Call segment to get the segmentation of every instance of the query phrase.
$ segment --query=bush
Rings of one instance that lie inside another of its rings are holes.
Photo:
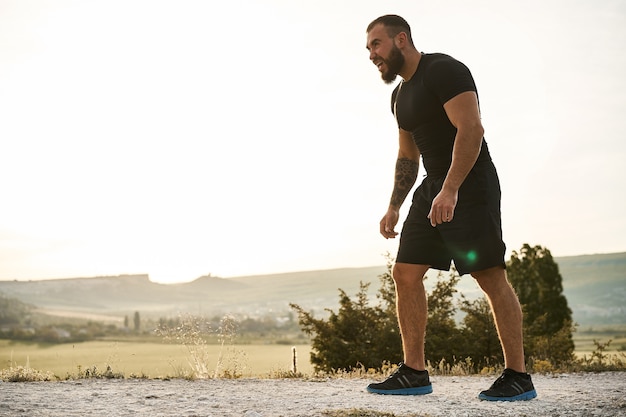
[[[527,357],[533,360],[548,360],[556,365],[571,363],[574,359],[574,344],[572,334],[575,329],[572,319],[572,312],[563,293],[562,278],[559,271],[558,265],[554,260],[549,250],[543,247],[525,244],[518,252],[514,250],[507,264],[507,271],[510,282],[517,292],[523,310],[524,322],[524,346]]]
[[[55,379],[54,375],[49,372],[44,372],[33,369],[27,366],[18,366],[16,367],[12,367],[5,369],[0,370],[0,380],[7,382],[30,382],[51,381]]]
[[[391,318],[385,313],[386,309],[380,306],[369,306],[367,291],[369,284],[361,282],[359,291],[354,302],[343,290],[340,290],[340,306],[338,312],[328,310],[330,314],[328,320],[316,319],[312,313],[304,311],[301,307],[295,304],[289,304],[298,314],[300,324],[304,332],[314,336],[312,340],[311,363],[316,371],[331,372],[338,370],[351,370],[358,367],[373,368],[380,368],[384,361],[391,359],[400,360],[401,356],[401,342],[395,318]]]
[[[297,304],[289,304],[298,314],[299,322],[303,331],[312,337],[311,363],[316,371],[331,373],[341,370],[349,372],[358,368],[380,370],[389,364],[401,361],[403,356],[401,338],[396,316],[394,283],[391,274],[393,263],[388,258],[387,271],[379,277],[381,284],[376,296],[379,303],[372,305],[368,297],[369,283],[360,282],[360,289],[353,299],[344,290],[339,290],[339,308],[338,312],[328,309],[329,316],[326,320],[316,318]],[[454,363],[461,347],[461,333],[454,322],[455,309],[453,299],[459,278],[453,270],[448,280],[443,279],[443,274],[439,273],[435,287],[428,297],[429,317],[427,328],[428,336],[426,340],[427,360],[432,363]]]
[[[361,282],[359,292],[352,298],[340,288],[338,312],[328,309],[329,316],[326,320],[316,318],[297,304],[289,304],[297,312],[301,329],[312,338],[311,362],[316,371],[330,372],[363,368],[380,370],[386,364],[399,361],[403,357],[401,339],[396,317],[394,284],[391,275],[393,261],[388,257],[387,272],[379,276],[381,286],[377,293],[378,303],[372,306],[367,294],[369,284]],[[510,281],[518,294],[524,315],[525,350],[529,362],[542,369],[555,369],[574,363],[572,333],[575,329],[571,319],[571,311],[563,294],[562,281],[557,265],[548,250],[539,246],[531,247],[526,243],[519,252],[514,252],[507,266]],[[460,310],[466,313],[460,329],[456,324],[454,297],[459,278],[454,269],[447,280],[439,272],[435,286],[428,296],[428,312],[427,335],[425,342],[426,360],[433,369],[441,369],[444,374],[457,367],[466,373],[471,368],[476,372],[486,369],[498,369],[503,360],[503,355],[489,304],[486,298],[470,301],[461,294]]]

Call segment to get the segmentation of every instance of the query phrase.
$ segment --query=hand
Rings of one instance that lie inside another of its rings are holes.
[[[380,222],[380,232],[385,239],[394,238],[399,234],[393,230],[394,229],[399,219],[399,210],[393,208],[389,208],[387,212]]]
[[[433,201],[430,212],[427,217],[429,218],[432,226],[434,227],[445,222],[451,222],[454,216],[454,212],[458,198],[458,191],[452,192],[442,189]]]

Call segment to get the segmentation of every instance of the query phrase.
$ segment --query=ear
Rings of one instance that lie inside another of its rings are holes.
[[[395,36],[394,41],[397,47],[401,49],[406,46],[408,42],[408,38],[406,33],[404,32],[400,32]]]

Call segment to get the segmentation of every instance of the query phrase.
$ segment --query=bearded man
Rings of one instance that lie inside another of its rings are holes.
[[[460,275],[469,274],[474,278],[489,300],[504,354],[505,370],[489,389],[478,394],[480,399],[509,401],[528,400],[536,397],[536,391],[525,367],[522,330],[522,313],[518,299],[506,276],[504,256],[505,245],[502,239],[500,204],[501,195],[498,177],[483,134],[476,86],[468,67],[449,56],[438,53],[427,54],[419,52],[414,46],[409,25],[401,16],[385,15],[373,20],[367,28],[367,47],[370,59],[379,70],[384,81],[391,84],[399,74],[402,79],[392,93],[391,109],[399,128],[399,149],[395,169],[395,180],[388,208],[379,225],[380,233],[386,238],[395,238],[400,208],[416,181],[421,157],[427,174],[413,195],[411,207],[403,225],[393,275],[396,291],[397,312],[405,359],[396,372],[383,382],[370,384],[367,391],[380,394],[417,395],[432,393],[432,387],[425,366],[424,345],[427,316],[427,300],[423,280],[428,269],[449,270],[452,261]]]

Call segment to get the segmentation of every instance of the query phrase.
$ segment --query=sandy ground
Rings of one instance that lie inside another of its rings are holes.
[[[18,383],[0,382],[0,416],[108,416],[182,416],[221,416],[261,417],[328,416],[332,410],[360,409],[393,413],[397,416],[578,416],[626,416],[626,372],[592,374],[534,375],[534,382],[539,395],[535,400],[512,403],[479,401],[476,394],[491,384],[493,377],[473,377],[431,376],[435,393],[423,396],[386,396],[366,393],[365,386],[372,381],[364,379],[339,379],[315,380],[283,379],[197,380],[89,380],[57,382]]]

